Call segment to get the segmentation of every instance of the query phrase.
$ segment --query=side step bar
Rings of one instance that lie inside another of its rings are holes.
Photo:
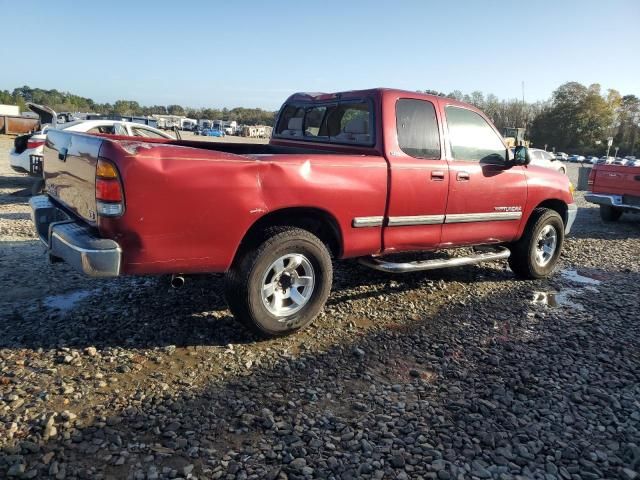
[[[391,273],[403,273],[446,268],[475,264],[483,262],[499,260],[508,258],[511,252],[506,247],[499,247],[496,251],[491,251],[479,252],[466,257],[457,257],[446,259],[436,259],[410,262],[400,263],[387,262],[378,257],[364,257],[359,259],[359,263],[368,267],[381,271]]]

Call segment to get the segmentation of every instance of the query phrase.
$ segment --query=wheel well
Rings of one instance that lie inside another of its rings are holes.
[[[560,215],[563,221],[566,226],[568,219],[567,215],[568,213],[568,207],[564,201],[560,200],[554,199],[550,199],[542,202],[535,208],[545,208],[550,209],[556,211]]]
[[[317,236],[327,246],[334,257],[340,257],[342,253],[342,238],[340,229],[337,222],[333,216],[324,210],[308,207],[297,207],[283,209],[271,212],[257,220],[250,228],[245,235],[237,252],[241,252],[244,248],[251,247],[262,240],[262,232],[271,227],[280,226],[290,226],[304,229]]]

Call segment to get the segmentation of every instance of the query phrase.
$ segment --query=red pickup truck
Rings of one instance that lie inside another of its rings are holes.
[[[183,274],[202,272],[226,272],[226,297],[233,314],[266,335],[284,335],[308,325],[323,308],[332,284],[332,259],[359,258],[363,264],[387,272],[426,270],[508,258],[513,271],[523,278],[542,278],[551,275],[577,211],[573,198],[573,188],[566,176],[549,169],[529,165],[528,149],[519,146],[512,154],[491,122],[478,109],[451,99],[391,89],[376,89],[329,94],[292,94],[280,110],[269,145],[117,137],[50,130],[45,146],[44,167],[47,195],[32,198],[32,218],[52,260],[64,260],[90,276],[173,274],[175,283],[183,281]],[[478,247],[469,256],[393,263],[386,254],[466,247]]]
[[[588,183],[590,190],[585,196],[586,201],[600,205],[600,214],[603,221],[608,222],[617,221],[625,212],[632,213],[640,213],[640,167],[603,164],[597,164],[591,170]]]

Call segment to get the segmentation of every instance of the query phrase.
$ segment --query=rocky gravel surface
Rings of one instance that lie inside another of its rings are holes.
[[[550,281],[516,281],[504,262],[438,272],[393,276],[368,270],[352,262],[337,263],[334,289],[324,313],[310,329],[285,339],[259,340],[232,318],[223,301],[221,275],[189,277],[184,288],[172,291],[162,277],[89,280],[60,264],[49,266],[32,232],[26,202],[27,179],[11,173],[4,162],[9,140],[0,138],[0,478],[261,479],[359,478],[388,479],[640,479],[640,218],[629,217],[616,224],[601,224],[597,212],[578,193],[579,215],[574,233],[568,240],[558,273]]]

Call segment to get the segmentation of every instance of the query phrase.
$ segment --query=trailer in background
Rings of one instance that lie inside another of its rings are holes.
[[[244,125],[240,131],[240,135],[244,137],[257,138],[269,138],[272,133],[272,127],[268,126],[258,125],[252,126]]]
[[[97,120],[104,119],[109,120],[124,121],[146,125],[151,127],[158,128],[158,120],[152,117],[138,116],[112,115],[90,114],[87,116],[87,120]]]
[[[1,115],[0,118],[0,134],[4,134],[9,135],[29,133],[38,129],[40,125],[39,119],[22,116]]]
[[[15,105],[0,104],[0,116],[20,116],[20,111],[19,106]]]

